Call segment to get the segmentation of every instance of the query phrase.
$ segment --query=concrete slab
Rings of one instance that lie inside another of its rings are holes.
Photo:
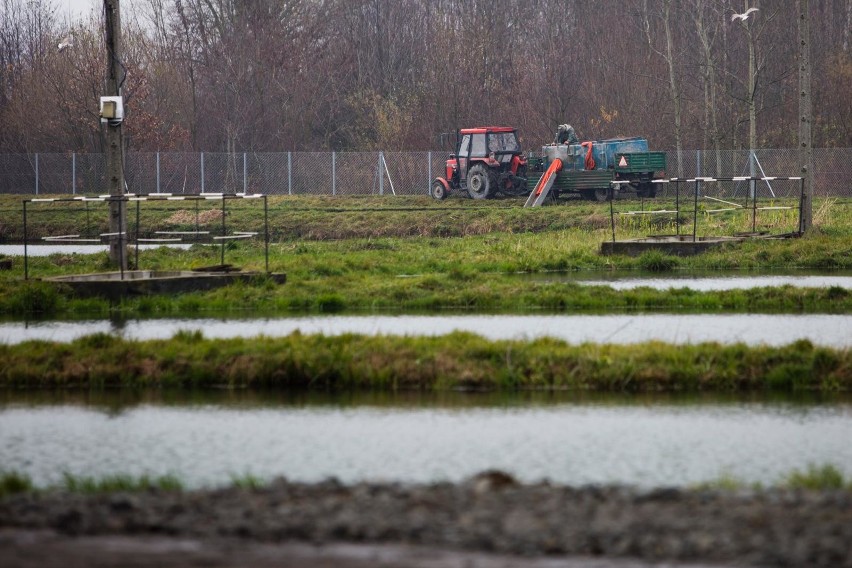
[[[617,241],[606,241],[601,243],[600,254],[609,255],[617,254],[631,256],[638,256],[649,250],[656,250],[675,256],[688,256],[700,254],[712,249],[727,245],[734,246],[747,240],[756,239],[780,239],[796,237],[799,233],[794,233],[779,235],[770,235],[763,233],[751,233],[727,237],[697,237],[693,240],[692,235],[659,235],[642,238]]]
[[[286,273],[274,273],[231,271],[210,272],[196,271],[165,271],[135,270],[131,271],[82,274],[45,278],[46,281],[64,284],[72,288],[75,294],[80,297],[91,297],[98,296],[113,299],[118,299],[130,296],[181,293],[208,290],[227,285],[240,281],[247,281],[260,277],[268,277],[280,285],[286,283]]]

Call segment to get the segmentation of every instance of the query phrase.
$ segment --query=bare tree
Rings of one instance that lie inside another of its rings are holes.
[[[796,145],[797,102],[795,24],[798,18],[794,3],[766,3],[744,23],[730,21],[733,13],[753,4],[737,0],[599,0],[593,8],[577,0],[145,0],[142,26],[125,17],[127,129],[133,149],[192,149],[225,152],[314,149],[434,148],[442,133],[484,121],[520,127],[526,148],[534,148],[550,139],[557,124],[570,121],[583,139],[630,135],[645,136],[658,149],[709,148],[719,153],[723,148]],[[74,48],[58,50],[56,45],[71,31],[58,24],[48,0],[0,0],[0,151],[102,150],[95,102],[104,89],[99,14],[74,27]],[[847,92],[852,70],[849,36],[852,25],[852,0],[809,0],[813,25],[817,27],[810,49],[822,55],[812,62],[814,144],[852,145],[852,103]],[[30,117],[35,112],[41,117],[35,127]]]

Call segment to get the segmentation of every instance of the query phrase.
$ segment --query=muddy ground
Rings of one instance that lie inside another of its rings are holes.
[[[459,484],[410,485],[388,484],[342,485],[333,481],[316,484],[300,484],[279,480],[261,489],[230,488],[217,490],[89,495],[61,493],[19,494],[0,500],[0,566],[240,566],[377,566],[422,567],[573,566],[577,568],[644,568],[648,566],[798,566],[852,567],[852,494],[848,492],[787,490],[743,491],[662,489],[647,491],[626,487],[565,487],[546,484],[520,485],[505,476],[490,474]]]

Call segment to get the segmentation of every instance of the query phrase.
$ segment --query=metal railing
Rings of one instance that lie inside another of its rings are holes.
[[[134,268],[139,269],[139,244],[174,244],[184,242],[185,237],[191,237],[190,242],[198,243],[203,235],[209,243],[218,244],[220,249],[220,266],[225,267],[226,241],[256,238],[259,231],[233,230],[227,226],[227,201],[261,200],[263,207],[263,234],[265,269],[269,274],[269,233],[267,196],[262,194],[238,194],[208,193],[195,195],[175,196],[166,193],[116,196],[104,195],[93,197],[41,198],[22,199],[23,242],[24,250],[24,278],[29,280],[29,253],[30,235],[28,229],[28,209],[43,203],[59,205],[69,211],[81,204],[87,205],[91,202],[108,205],[112,203],[118,203],[119,215],[123,220],[119,232],[99,233],[95,236],[76,234],[41,236],[41,241],[52,244],[77,244],[82,243],[115,244],[119,254],[120,279],[125,280],[127,245],[135,245]],[[215,235],[210,230],[200,231],[197,224],[195,231],[157,231],[153,237],[145,237],[140,229],[141,203],[189,201],[197,205],[199,201],[211,201],[220,206],[221,229]],[[135,224],[130,210],[135,205]]]
[[[128,193],[153,193],[194,194],[213,192],[234,193],[262,193],[268,195],[427,195],[433,178],[443,173],[447,153],[443,151],[423,152],[331,152],[221,153],[129,152],[126,157],[125,172]],[[104,156],[100,154],[56,153],[0,154],[0,194],[46,195],[69,195],[106,193]],[[800,175],[796,149],[767,149],[753,151],[688,151],[667,153],[668,177],[710,176],[721,178],[778,176],[789,177]],[[814,149],[814,195],[818,197],[852,197],[852,148]],[[732,181],[718,186],[719,196],[756,195],[763,197],[790,197],[798,191],[798,184],[764,182],[747,184]]]

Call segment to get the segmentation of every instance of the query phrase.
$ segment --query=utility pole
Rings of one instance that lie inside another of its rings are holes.
[[[812,123],[811,78],[809,0],[797,0],[799,15],[798,31],[799,39],[799,91],[800,99],[799,112],[800,116],[798,132],[801,173],[803,180],[803,191],[801,209],[801,230],[805,232],[811,229],[813,221],[813,168]]]
[[[122,270],[127,268],[127,255],[121,250],[126,241],[126,208],[123,197],[125,180],[124,171],[122,126],[123,110],[117,111],[122,115],[114,120],[105,121],[106,159],[106,174],[108,194],[110,195],[109,210],[109,255],[112,264]],[[106,96],[121,97],[121,88],[126,74],[121,61],[121,37],[119,0],[104,0],[105,36],[107,59]]]

